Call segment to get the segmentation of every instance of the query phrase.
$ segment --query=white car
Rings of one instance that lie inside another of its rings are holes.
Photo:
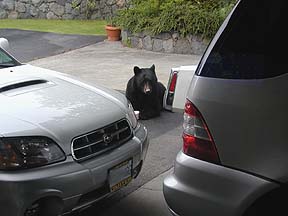
[[[166,202],[173,215],[186,216],[209,216],[213,215],[226,216],[246,216],[287,215],[288,151],[287,131],[288,113],[288,64],[286,51],[288,47],[286,26],[287,22],[287,0],[280,0],[273,2],[266,0],[239,0],[230,14],[224,22],[206,50],[199,63],[188,88],[184,109],[183,130],[183,146],[176,158],[173,172],[164,179],[163,191]]]
[[[102,87],[82,82],[75,78],[62,73],[20,63],[5,51],[10,46],[6,39],[0,39],[0,144],[0,203],[1,215],[10,216],[58,216],[84,207],[107,196],[112,194],[138,176],[145,158],[149,142],[147,129],[138,122],[132,106],[122,93]]]
[[[197,67],[197,65],[185,65],[187,66],[182,66],[176,67],[171,69],[167,86],[167,91],[165,92],[163,104],[164,108],[169,111],[176,112],[183,112],[187,94],[188,89],[190,85],[192,79]]]

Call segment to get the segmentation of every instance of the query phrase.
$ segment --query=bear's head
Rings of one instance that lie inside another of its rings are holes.
[[[136,66],[134,68],[135,79],[134,79],[137,89],[143,93],[147,95],[152,94],[155,90],[157,83],[157,77],[155,71],[155,66],[154,64],[149,68],[140,68]]]

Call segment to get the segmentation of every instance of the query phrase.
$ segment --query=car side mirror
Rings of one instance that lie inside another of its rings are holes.
[[[8,51],[10,47],[9,44],[8,40],[5,38],[0,38],[0,47],[5,50]]]

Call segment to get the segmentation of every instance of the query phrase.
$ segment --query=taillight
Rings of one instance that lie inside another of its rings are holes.
[[[177,72],[174,72],[172,76],[169,88],[169,92],[173,92],[174,93],[176,85],[177,77]]]
[[[214,142],[206,124],[201,114],[191,101],[187,100],[185,106],[184,114],[184,118],[183,129],[184,127],[183,136],[183,152],[187,155],[203,160],[219,164],[220,162],[218,154]]]
[[[169,85],[168,88],[168,92],[166,100],[166,104],[170,106],[172,106],[174,98],[174,94],[177,80],[178,74],[178,72],[174,71],[170,77]]]

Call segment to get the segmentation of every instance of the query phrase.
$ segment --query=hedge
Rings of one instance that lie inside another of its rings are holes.
[[[115,17],[114,16],[115,23],[124,29],[134,33],[147,32],[153,35],[165,32],[178,32],[181,36],[185,36],[189,34],[201,36],[208,39],[212,38],[224,20],[235,4],[237,0],[131,0],[130,5],[123,9],[120,9]]]

